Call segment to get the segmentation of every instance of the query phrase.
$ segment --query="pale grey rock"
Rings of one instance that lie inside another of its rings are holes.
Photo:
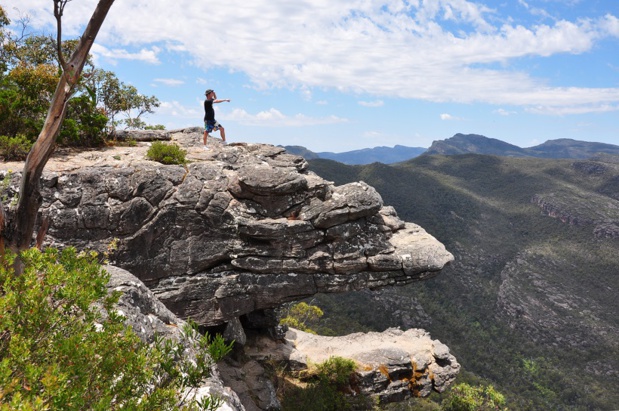
[[[276,341],[263,336],[253,336],[244,348],[245,355],[256,361],[274,361],[285,365],[293,370],[300,370],[308,367],[309,363],[318,363],[323,362],[334,356],[351,359],[356,362],[359,388],[366,394],[378,397],[381,404],[402,401],[411,397],[424,397],[430,395],[432,391],[443,392],[454,380],[460,369],[460,365],[444,344],[437,340],[433,340],[426,331],[418,329],[403,330],[391,328],[383,332],[357,333],[339,337],[320,336],[293,329],[289,330],[284,340]],[[224,375],[224,381],[229,382]]]
[[[122,293],[115,308],[125,319],[125,323],[131,326],[143,342],[152,343],[157,335],[182,343],[185,348],[183,355],[190,359],[195,357],[194,342],[187,337],[182,331],[185,321],[177,317],[161,303],[151,291],[138,279],[127,271],[114,266],[109,265],[104,268],[110,273],[108,288],[110,292],[115,291]],[[211,376],[203,382],[196,392],[196,399],[209,395],[215,395],[223,399],[225,403],[221,409],[231,411],[244,411],[245,409],[235,392],[224,384],[216,364],[211,367]]]
[[[214,138],[208,152],[201,150],[201,133],[194,129],[171,131],[169,139],[185,148],[193,161],[185,166],[167,166],[143,159],[138,161],[133,154],[123,151],[119,161],[95,153],[96,166],[72,166],[63,172],[57,162],[49,166],[55,171],[44,174],[42,193],[44,200],[40,214],[51,217],[48,244],[107,252],[115,265],[130,271],[146,284],[171,311],[182,318],[190,318],[205,326],[214,326],[321,292],[326,293],[378,288],[409,283],[435,275],[454,258],[443,245],[417,225],[401,221],[392,207],[386,207],[375,189],[362,182],[336,186],[307,170],[307,163],[303,158],[288,154],[283,148],[260,144],[222,144]]]

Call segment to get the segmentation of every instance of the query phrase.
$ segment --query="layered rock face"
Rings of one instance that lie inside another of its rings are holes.
[[[334,356],[352,359],[357,365],[357,389],[362,393],[377,397],[381,404],[402,401],[413,396],[427,397],[432,391],[443,392],[454,380],[460,369],[460,365],[450,352],[448,347],[437,340],[433,340],[426,331],[419,329],[402,330],[390,328],[382,332],[357,333],[338,337],[319,336],[291,328],[281,342],[258,336],[244,352],[253,360],[284,362],[290,369],[306,369],[310,363],[319,364]],[[229,371],[224,364],[222,372],[226,381],[232,385],[236,392],[244,391],[236,388],[234,379],[229,376]],[[259,397],[258,393],[253,393],[253,397]]]
[[[156,336],[181,343],[183,347],[183,357],[195,362],[196,353],[200,346],[182,331],[185,323],[166,308],[141,281],[125,270],[112,266],[104,267],[110,275],[108,290],[121,292],[121,296],[115,308],[125,319],[126,324],[132,328],[142,341],[152,344]],[[244,411],[245,409],[236,393],[226,386],[221,378],[217,365],[212,364],[210,377],[202,381],[200,385],[192,392],[188,393],[188,397],[198,401],[205,397],[212,396],[220,398],[223,402],[219,410],[224,411]]]
[[[184,166],[166,166],[145,160],[126,162],[119,155],[96,166],[85,166],[69,171],[46,173],[44,177],[42,214],[52,218],[47,240],[57,246],[71,245],[110,252],[112,262],[136,275],[176,314],[207,326],[221,324],[253,312],[271,308],[321,292],[338,292],[403,284],[433,276],[454,258],[441,244],[417,225],[402,222],[391,207],[385,207],[380,196],[373,188],[362,182],[337,187],[307,170],[307,163],[303,158],[286,153],[282,148],[261,144],[213,145],[209,152],[195,146],[200,133],[172,133],[172,139],[189,150],[190,165]]]
[[[114,265],[107,268],[112,274],[111,288],[125,292],[120,307],[129,323],[146,342],[158,333],[178,340],[178,324],[188,317],[205,327],[226,324],[225,333],[242,346],[248,341],[244,329],[272,327],[276,322],[272,308],[319,293],[341,292],[407,284],[433,276],[454,259],[444,246],[417,225],[401,221],[392,207],[385,206],[377,191],[361,181],[338,187],[308,171],[306,161],[275,146],[256,144],[224,145],[212,138],[208,152],[202,148],[200,128],[165,133],[155,139],[170,139],[188,151],[187,166],[166,166],[144,159],[149,143],[139,142],[137,147],[55,156],[49,163],[43,178],[41,217],[49,217],[51,223],[46,239],[48,245],[62,247],[71,245],[81,249],[93,249],[106,254]],[[452,380],[460,367],[447,348],[420,330],[406,331],[389,330],[373,337],[380,345],[353,358],[374,371],[363,374],[364,391],[390,402],[413,395],[428,395],[431,389],[442,391]],[[278,403],[273,383],[249,377],[239,391],[242,401],[224,385],[249,369],[262,369],[254,359],[247,364],[227,369],[223,383],[217,370],[200,395],[214,392],[224,396],[229,409],[277,409]],[[8,198],[15,196],[20,176],[15,173],[4,193]],[[336,344],[368,346],[360,335]],[[264,339],[275,344],[290,346],[300,341]],[[401,341],[398,348],[389,346],[384,338]],[[0,169],[18,169],[20,164],[1,164]],[[414,342],[421,345],[416,349],[401,348]],[[264,336],[261,332],[251,332],[249,337]],[[280,360],[297,361],[289,356]]]

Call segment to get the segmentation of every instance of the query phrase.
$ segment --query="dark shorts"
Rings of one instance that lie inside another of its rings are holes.
[[[215,120],[207,120],[209,121],[205,122],[205,129],[207,133],[209,133],[213,131],[217,131],[223,126]]]

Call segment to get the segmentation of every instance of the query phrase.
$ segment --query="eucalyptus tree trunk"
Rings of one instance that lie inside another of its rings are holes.
[[[54,12],[57,22],[57,42],[59,61],[62,69],[62,73],[50,105],[44,125],[26,160],[23,171],[19,196],[16,212],[11,221],[11,225],[3,234],[6,238],[8,246],[15,251],[19,251],[29,248],[31,244],[38,211],[42,202],[40,191],[40,180],[43,170],[55,148],[55,141],[65,116],[67,104],[79,79],[97,34],[114,0],[100,0],[75,50],[69,60],[65,62],[61,47],[61,19],[64,7],[69,0],[54,0]]]

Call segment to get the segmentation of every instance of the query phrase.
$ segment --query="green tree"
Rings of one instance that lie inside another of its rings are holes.
[[[311,328],[316,325],[318,321],[324,314],[322,310],[318,306],[310,305],[304,302],[298,303],[290,306],[285,310],[284,315],[280,321],[280,325],[287,325],[287,326],[311,333],[316,334],[316,332]]]
[[[4,208],[0,203],[0,225],[2,240],[0,244],[1,249],[6,242],[12,250],[21,251],[29,248],[32,242],[36,218],[42,199],[40,192],[40,178],[46,164],[54,150],[57,137],[60,131],[65,116],[68,103],[73,96],[80,81],[82,72],[87,62],[90,50],[101,26],[115,0],[99,0],[90,20],[68,60],[66,59],[62,39],[62,19],[65,7],[69,0],[53,0],[54,14],[57,23],[56,44],[56,51],[60,74],[55,90],[50,98],[47,113],[37,138],[25,162],[23,170],[19,198],[14,218],[10,221],[10,225],[5,227],[7,219],[4,213]],[[18,274],[19,273],[20,259],[16,261]],[[6,79],[3,75],[2,80],[3,84]]]
[[[140,94],[134,86],[123,84],[113,72],[100,69],[94,69],[85,83],[85,87],[89,92],[103,112],[109,119],[108,128],[113,129],[124,124],[127,128],[136,129],[144,129],[146,124],[142,119],[143,114],[153,113],[155,108],[160,106],[160,101],[154,96],[147,96]],[[117,118],[123,113],[124,118]]]
[[[504,408],[505,400],[504,396],[490,385],[485,387],[481,386],[474,387],[465,383],[461,383],[453,387],[450,391],[448,397],[441,402],[441,411],[485,411],[508,410]]]
[[[229,352],[230,348],[220,337],[212,339],[207,336],[200,336],[189,326],[184,329],[185,334],[196,344],[196,358],[191,361],[182,357],[185,347],[180,343],[159,339],[152,346],[140,340],[113,307],[118,298],[118,293],[109,295],[106,286],[109,276],[97,262],[95,254],[78,254],[75,249],[69,248],[61,251],[48,248],[44,253],[34,248],[22,252],[24,268],[22,275],[14,275],[13,266],[14,254],[9,252],[0,262],[0,380],[0,410],[92,410],[97,409],[168,410],[200,408],[192,392],[209,373],[212,362]]]

